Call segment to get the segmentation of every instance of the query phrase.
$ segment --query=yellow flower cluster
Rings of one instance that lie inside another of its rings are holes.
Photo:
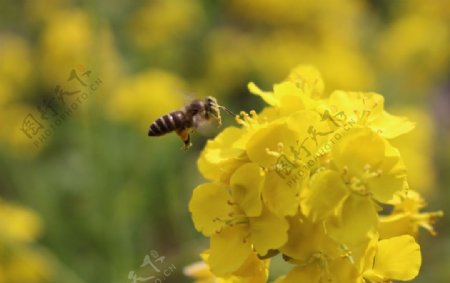
[[[2,62],[0,69],[0,146],[8,152],[14,153],[20,156],[33,156],[37,153],[35,149],[29,147],[29,140],[20,129],[24,117],[31,111],[31,107],[25,105],[21,103],[18,94],[27,89],[27,81],[30,81],[32,67],[31,60],[31,50],[27,42],[18,36],[5,34],[0,34],[0,54]]]
[[[40,219],[31,211],[22,207],[8,203],[0,199],[0,283],[18,283],[27,282],[31,283],[44,282],[49,282],[52,276],[52,268],[46,256],[38,249],[33,244],[41,230],[41,226]]]
[[[113,92],[108,102],[106,103],[108,112],[113,119],[121,121],[125,121],[130,120],[137,124],[142,133],[148,130],[149,121],[153,121],[159,117],[162,113],[169,113],[184,103],[184,96],[183,91],[186,87],[186,83],[179,77],[171,73],[154,69],[138,74],[134,77],[121,81]],[[148,95],[160,93],[165,95]]]
[[[274,282],[388,282],[392,280],[409,281],[417,276],[421,263],[420,248],[415,239],[419,225],[433,233],[432,222],[443,213],[420,213],[425,203],[417,193],[408,188],[406,170],[399,151],[388,141],[412,130],[415,125],[407,119],[392,115],[385,111],[383,96],[373,93],[335,91],[328,95],[324,95],[324,84],[320,74],[314,67],[302,65],[292,70],[286,80],[274,86],[271,92],[261,90],[253,83],[249,83],[249,90],[269,104],[261,113],[242,113],[236,118],[241,127],[228,127],[213,140],[208,142],[198,161],[199,171],[210,181],[195,188],[189,206],[195,228],[210,239],[210,247],[202,256],[205,263],[201,268],[188,269],[187,273],[202,282],[244,282],[267,282],[271,256],[281,254],[284,260],[292,264],[292,270],[286,275],[280,277]]]
[[[294,61],[310,62],[319,67],[328,85],[333,88],[358,89],[368,89],[372,88],[392,90],[392,95],[409,101],[413,98],[423,98],[431,95],[436,86],[445,81],[450,58],[450,54],[447,50],[450,43],[450,33],[448,21],[449,1],[434,1],[432,5],[425,1],[416,0],[400,1],[316,0],[317,1],[297,0],[276,1],[230,0],[224,4],[224,16],[235,25],[222,25],[204,39],[208,52],[205,61],[206,68],[203,82],[211,89],[215,88],[222,93],[226,93],[242,84],[242,79],[258,76],[261,81],[269,82],[273,77],[281,77]]]

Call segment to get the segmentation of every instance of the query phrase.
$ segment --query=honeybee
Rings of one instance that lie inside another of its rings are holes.
[[[148,136],[161,136],[171,132],[175,131],[182,140],[184,144],[183,149],[188,150],[192,145],[190,138],[190,134],[196,130],[205,122],[213,121],[219,128],[222,123],[220,110],[222,109],[233,116],[237,116],[225,107],[218,104],[216,98],[209,96],[202,100],[194,100],[187,104],[181,109],[162,116],[155,120],[150,126],[148,132]]]

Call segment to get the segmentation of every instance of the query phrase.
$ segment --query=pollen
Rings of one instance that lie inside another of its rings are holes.
[[[280,157],[283,153],[284,148],[284,144],[281,142],[280,141],[277,145],[277,149],[276,150],[272,150],[268,148],[265,148],[267,154],[271,156],[278,157]]]
[[[349,187],[352,192],[362,196],[369,196],[372,194],[368,189],[365,182],[359,178],[357,177],[352,177],[350,181]]]
[[[346,259],[352,264],[356,263],[355,262],[353,257],[352,252],[348,247],[348,246],[342,243],[341,242],[340,247],[343,252],[343,253],[340,257],[344,259]]]
[[[251,128],[256,126],[259,125],[258,118],[258,116],[255,110],[251,110],[249,115],[247,112],[243,111],[239,112],[241,113],[235,117],[235,119],[238,124],[247,128]]]
[[[231,214],[229,219],[226,222],[225,220],[225,224],[229,226],[240,225],[247,225],[251,222],[249,222],[249,218],[244,214]]]
[[[433,226],[437,219],[443,217],[443,212],[441,211],[435,211],[437,212],[420,213],[412,216],[412,220],[415,224],[420,226],[429,231],[432,236],[436,236],[437,234]]]

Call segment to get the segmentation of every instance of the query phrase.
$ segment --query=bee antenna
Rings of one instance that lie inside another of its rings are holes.
[[[221,109],[225,110],[227,113],[234,117],[237,115],[235,114],[230,110],[227,108],[223,106],[219,105],[218,107]]]

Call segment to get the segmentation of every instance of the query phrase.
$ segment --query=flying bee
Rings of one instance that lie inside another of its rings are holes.
[[[194,100],[187,104],[181,109],[162,116],[155,120],[149,127],[148,136],[161,136],[171,132],[175,131],[184,143],[183,149],[188,150],[192,145],[190,138],[190,134],[196,130],[205,122],[214,121],[218,128],[222,123],[220,109],[224,110],[231,115],[236,116],[236,115],[225,107],[218,104],[216,98],[209,96],[205,99],[201,100]]]

